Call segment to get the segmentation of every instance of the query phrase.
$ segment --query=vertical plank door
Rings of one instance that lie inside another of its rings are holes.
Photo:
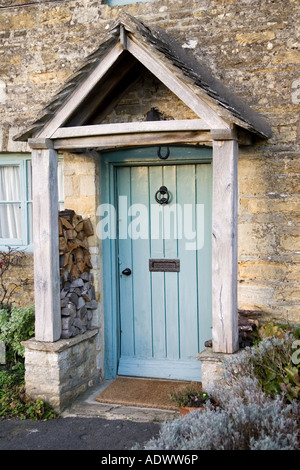
[[[138,166],[118,167],[117,172],[118,220],[118,235],[120,332],[120,354],[118,374],[124,375],[201,381],[201,363],[196,360],[196,354],[204,348],[204,342],[211,337],[211,228],[212,182],[211,165],[207,163],[199,164],[155,166]],[[180,272],[149,271],[149,263],[150,259],[161,260],[180,260]],[[167,186],[170,197],[168,205],[160,205],[155,200],[155,194],[161,186]],[[125,269],[130,269],[131,275],[122,274]]]

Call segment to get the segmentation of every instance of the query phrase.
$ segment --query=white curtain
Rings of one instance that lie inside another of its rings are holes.
[[[0,239],[5,238],[10,239],[21,238],[21,211],[20,204],[21,206],[20,197],[20,170],[19,166],[0,166]]]

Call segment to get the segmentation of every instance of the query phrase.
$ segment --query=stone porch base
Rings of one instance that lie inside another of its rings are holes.
[[[201,361],[202,371],[202,387],[204,391],[210,386],[214,383],[222,381],[223,377],[222,365],[224,358],[229,359],[239,353],[241,351],[231,354],[219,353],[213,352],[212,348],[207,348],[199,353],[196,358]]]
[[[25,378],[26,392],[34,399],[40,398],[49,403],[59,413],[68,406],[73,400],[90,387],[95,385],[101,381],[101,371],[97,366],[97,344],[98,328],[97,328],[70,339],[62,339],[53,343],[36,341],[34,338],[22,343],[25,348]]]

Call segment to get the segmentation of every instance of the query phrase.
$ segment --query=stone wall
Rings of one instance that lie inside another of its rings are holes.
[[[162,27],[198,58],[207,62],[213,72],[254,108],[266,116],[273,128],[273,137],[267,142],[241,149],[239,167],[239,307],[264,311],[267,317],[300,322],[299,295],[299,258],[300,254],[299,231],[299,174],[300,170],[299,147],[300,85],[299,70],[300,56],[299,29],[300,3],[295,0],[158,0],[153,2],[127,5],[121,8],[150,25]],[[95,49],[104,37],[109,27],[118,15],[119,7],[111,8],[97,0],[56,0],[45,2],[38,1],[2,0],[0,11],[0,152],[28,151],[26,144],[12,141],[12,136],[27,125],[77,67],[81,60]],[[94,218],[98,196],[92,188],[98,173],[96,158],[92,156],[65,155],[65,175],[66,207]],[[140,119],[146,107],[140,107],[140,96],[125,97],[110,118],[112,122],[118,119],[120,115]],[[99,266],[99,249],[96,239],[90,243],[95,262]],[[172,101],[172,113],[179,106],[178,102]],[[99,285],[101,273],[97,272]]]
[[[21,307],[23,308],[34,305],[33,275],[33,254],[28,252],[22,260],[21,264],[18,266],[10,267],[6,272],[3,278],[4,286],[8,291],[8,295],[13,289],[14,291],[12,298],[11,296],[12,305],[16,307]],[[26,285],[21,285],[25,282],[22,281],[26,281]],[[0,295],[2,295],[2,292],[0,288]],[[1,259],[1,253],[0,256]]]
[[[100,380],[99,370],[97,364],[97,336],[98,328],[94,331],[90,331],[69,340],[60,340],[54,343],[48,343],[38,342],[33,339],[22,343],[26,348],[25,360],[26,374],[25,372],[26,392],[33,398],[40,398],[52,405],[57,412],[61,412],[65,407],[70,405],[71,401],[84,392],[90,387],[97,384]]]

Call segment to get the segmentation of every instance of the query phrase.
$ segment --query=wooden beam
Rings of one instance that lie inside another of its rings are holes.
[[[84,137],[63,138],[53,140],[54,149],[59,150],[93,148],[111,148],[137,146],[150,145],[154,145],[173,144],[211,142],[211,137],[209,132],[193,131],[185,131],[181,132],[155,132],[131,134],[125,134],[103,135]]]
[[[152,54],[140,43],[133,37],[127,36],[127,49],[134,56],[178,97],[191,109],[200,117],[204,119],[211,129],[228,129],[230,126],[222,119],[216,113],[205,101],[196,95],[192,89],[175,75],[165,64],[160,61]]]
[[[95,69],[89,76],[76,90],[61,109],[56,114],[52,120],[48,123],[36,137],[45,138],[50,138],[53,133],[60,127],[62,126],[75,110],[80,105],[90,92],[113,65],[121,54],[124,52],[119,42],[101,61]]]
[[[116,61],[111,68],[90,92],[80,105],[68,119],[65,125],[69,127],[86,125],[93,117],[98,110],[103,113],[111,102],[116,103],[116,100],[119,100],[120,90],[119,92],[120,87],[128,88],[127,82],[131,85],[136,77],[140,79],[140,74],[139,70],[145,68],[140,64],[138,64],[135,58],[128,53],[123,53]]]
[[[63,127],[59,128],[52,136],[52,139],[68,138],[77,137],[99,136],[135,133],[178,131],[203,131],[201,130],[209,131],[209,128],[203,120],[199,119],[193,119],[189,120],[179,120],[157,121],[149,121],[124,123],[104,124],[85,126]]]
[[[60,286],[59,267],[58,204],[58,194],[57,171],[58,157],[56,151],[52,149],[32,149],[33,225],[34,247],[34,278],[35,300],[35,339],[38,341],[46,341],[53,342],[59,339],[61,334]]]
[[[212,343],[214,352],[231,353],[237,351],[239,346],[238,337],[238,316],[237,293],[237,223],[238,177],[237,173],[238,151],[238,144],[235,140],[223,141],[213,141],[213,186],[212,259],[212,294],[213,316]]]

